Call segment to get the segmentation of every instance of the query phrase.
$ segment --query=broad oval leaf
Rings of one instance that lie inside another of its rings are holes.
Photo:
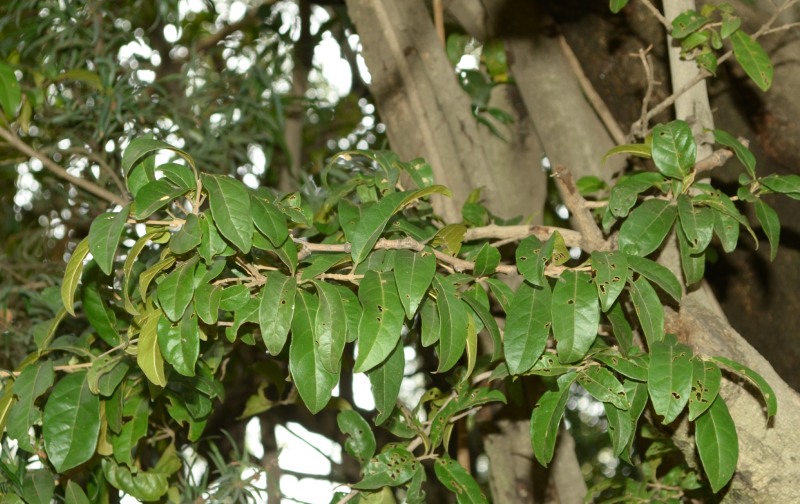
[[[695,439],[702,464],[712,489],[715,493],[720,491],[731,479],[735,471],[738,460],[738,438],[733,420],[724,401],[721,396],[717,396],[709,409],[699,416],[695,422]]]
[[[546,281],[544,274],[546,263],[552,255],[554,247],[555,240],[552,236],[547,242],[543,243],[535,236],[531,235],[522,240],[517,247],[515,252],[517,268],[527,281],[536,286],[543,286]]]
[[[440,331],[440,322],[437,304],[433,298],[429,297],[423,300],[420,310],[421,334],[421,344],[425,347],[433,345],[439,341]]]
[[[399,446],[392,446],[373,458],[364,466],[363,471],[364,476],[362,480],[350,486],[360,490],[373,490],[387,486],[391,487],[398,486],[410,480],[417,471],[420,464],[413,455],[406,448]]]
[[[65,272],[60,291],[63,304],[68,313],[75,317],[74,304],[74,296],[81,278],[84,267],[84,261],[89,252],[89,242],[88,237],[80,241],[73,252],[66,266]]]
[[[147,183],[137,191],[134,201],[133,213],[133,217],[137,219],[146,219],[155,212],[186,192],[186,190],[176,186],[168,180],[164,179],[159,179]]]
[[[4,62],[0,60],[0,107],[5,113],[6,117],[10,119],[14,118],[21,100],[21,89],[13,68]]]
[[[439,361],[437,372],[443,372],[452,368],[458,361],[464,352],[466,345],[468,326],[467,310],[463,302],[456,294],[455,289],[451,283],[442,281],[440,277],[435,277],[433,283],[438,296],[437,303],[440,327],[440,335],[437,350]]]
[[[207,324],[215,324],[217,321],[220,302],[223,289],[219,286],[210,284],[202,284],[196,288],[194,298],[194,310],[203,322]]]
[[[321,363],[314,339],[315,315],[318,309],[319,302],[316,296],[301,290],[297,290],[295,311],[291,326],[292,332],[289,354],[290,371],[295,385],[304,403],[312,414],[321,411],[330,400],[331,394],[338,381],[338,374],[327,371]]]
[[[578,372],[577,382],[593,397],[600,402],[609,403],[622,410],[628,410],[630,406],[624,387],[614,376],[609,370],[599,365],[590,366],[586,369]]]
[[[749,35],[741,30],[737,30],[729,36],[733,46],[734,56],[750,78],[762,91],[766,91],[771,87],[774,71],[774,67],[768,55],[761,45]]]
[[[169,244],[170,250],[177,255],[183,254],[192,250],[199,246],[202,241],[202,227],[199,218],[194,214],[189,214],[180,230],[171,237]]]
[[[434,464],[434,470],[437,477],[443,485],[455,494],[458,504],[489,503],[488,499],[483,493],[479,485],[466,469],[457,462],[446,455],[437,458]]]
[[[672,29],[671,33],[672,37],[679,39],[686,37],[695,32],[703,26],[711,21],[710,19],[693,10],[686,10],[674,18],[672,22]]]
[[[190,377],[195,375],[195,365],[199,355],[199,328],[197,315],[187,310],[178,324],[174,325],[165,317],[160,317],[157,328],[158,342],[163,358],[172,365],[175,370],[182,375]]]
[[[601,312],[592,278],[586,273],[566,270],[553,288],[551,310],[553,335],[557,342],[557,350],[560,360],[565,363],[576,362],[585,356],[597,336]]]
[[[696,161],[697,149],[693,134],[688,124],[681,120],[676,120],[666,124],[657,125],[653,128],[652,137],[652,158],[658,170],[664,175],[671,178],[682,180],[688,175]]]
[[[197,181],[191,169],[184,165],[176,163],[165,163],[157,168],[163,173],[164,177],[175,185],[187,191],[195,191],[197,188]]]
[[[503,347],[505,358],[510,374],[520,374],[525,372],[533,366],[542,354],[546,346],[552,323],[550,315],[551,293],[549,284],[539,287],[523,282],[519,286],[511,304],[506,320]]]
[[[177,267],[165,277],[157,287],[157,294],[159,303],[164,313],[171,321],[176,322],[181,319],[188,306],[191,302],[194,294],[194,274],[197,262],[196,255],[193,259]]]
[[[612,188],[608,205],[612,215],[618,217],[626,217],[631,209],[635,206],[639,194],[665,181],[664,177],[660,173],[652,172],[639,172],[621,178],[616,185]]]
[[[381,425],[388,419],[394,410],[404,374],[405,359],[402,340],[399,340],[395,348],[390,354],[388,358],[376,367],[367,372],[376,408],[379,413],[375,420],[375,425]]]
[[[267,280],[261,292],[261,302],[259,310],[259,323],[263,340],[270,354],[278,355],[285,345],[294,314],[297,288],[297,279],[293,276],[286,276],[276,271],[271,271],[266,274]]]
[[[434,254],[429,248],[420,252],[408,250],[396,250],[394,262],[394,275],[399,295],[408,319],[413,318],[433,279],[436,269],[437,262]]]
[[[123,153],[121,165],[126,178],[131,168],[143,157],[158,150],[164,149],[173,151],[185,159],[194,170],[195,166],[194,160],[187,153],[168,144],[162,141],[150,138],[138,138],[131,141]]]
[[[88,236],[89,244],[89,250],[92,254],[95,261],[104,273],[108,275],[112,273],[116,250],[123,232],[126,220],[129,214],[130,204],[124,207],[118,212],[108,212],[99,216],[92,222]]]
[[[251,202],[252,218],[255,225],[272,243],[274,246],[279,247],[287,240],[289,233],[284,214],[272,204],[253,194],[250,194]]]
[[[691,350],[688,346],[678,343],[672,337],[662,341],[653,343],[650,348],[651,357],[648,373],[648,390],[655,412],[664,417],[662,424],[668,424],[675,420],[682,411],[688,402],[691,391],[693,367],[691,360],[693,356]]]
[[[577,373],[572,372],[563,375],[557,378],[557,390],[548,390],[540,398],[532,411],[530,436],[534,454],[539,463],[546,467],[552,459],[559,428],[569,394],[570,387],[577,377]]]
[[[254,228],[253,219],[251,215],[251,202],[249,193],[243,183],[230,177],[202,174],[202,181],[203,185],[207,191],[212,217],[219,232],[243,253],[248,253],[252,246]]]
[[[475,257],[473,273],[476,277],[490,275],[494,273],[501,260],[501,256],[497,248],[485,242]]]
[[[707,410],[713,403],[719,392],[721,384],[721,372],[718,366],[712,361],[703,360],[696,356],[692,360],[693,367],[692,386],[691,393],[688,405],[689,411],[689,420],[693,421]]]
[[[688,241],[692,248],[698,251],[702,251],[707,248],[713,236],[714,215],[712,210],[706,207],[700,206],[694,206],[689,196],[682,194],[677,197],[677,205],[678,215],[681,227]]]
[[[169,489],[169,474],[155,472],[154,470],[148,471],[139,470],[136,474],[132,474],[130,470],[124,465],[118,465],[107,459],[102,459],[103,474],[106,480],[116,488],[135,498],[146,502],[159,500]]]
[[[646,256],[658,249],[670,231],[677,215],[677,208],[668,201],[659,199],[651,199],[644,202],[632,211],[620,228],[619,237],[619,249],[628,254],[633,255]]]
[[[363,307],[363,311],[358,328],[358,352],[353,371],[357,373],[367,371],[376,366],[389,356],[394,349],[400,337],[404,319],[404,310],[398,294],[393,274],[389,272],[383,272],[367,271],[359,286],[358,297]]]
[[[371,207],[362,214],[361,218],[356,224],[352,234],[351,243],[351,255],[356,266],[365,258],[377,241],[391,217],[401,208],[404,200],[408,194],[407,192],[396,192],[385,196],[377,203]]]
[[[356,410],[342,410],[337,416],[337,425],[342,433],[349,436],[344,446],[346,452],[352,456],[362,465],[364,464],[374,455],[376,447],[376,440],[369,424]]]
[[[626,282],[628,265],[627,256],[618,251],[610,252],[600,251],[596,251],[591,253],[592,264],[592,268],[594,272],[596,286],[602,309],[604,312],[609,310],[623,290]]]
[[[630,289],[631,297],[643,334],[644,332],[648,347],[652,347],[653,343],[663,340],[665,331],[664,330],[665,313],[663,305],[659,299],[657,294],[652,286],[645,278],[641,277],[635,281],[630,283]]]
[[[45,405],[42,426],[42,434],[48,459],[60,474],[86,462],[94,455],[100,431],[100,398],[90,392],[85,370],[67,375],[59,380],[54,387]]]

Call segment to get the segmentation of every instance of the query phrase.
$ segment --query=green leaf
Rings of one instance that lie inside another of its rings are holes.
[[[86,494],[80,486],[80,485],[70,479],[67,483],[64,495],[65,499],[65,504],[91,504],[91,502]]]
[[[733,150],[738,159],[744,166],[752,179],[756,178],[756,160],[753,154],[744,144],[731,134],[721,129],[715,129],[714,132],[715,143],[728,147]]]
[[[118,433],[110,437],[110,441],[113,448],[114,459],[120,463],[124,463],[129,465],[133,465],[133,451],[141,439],[147,435],[149,414],[149,400],[140,394],[125,398],[121,416],[131,418],[123,424]],[[107,408],[109,403],[106,403]]]
[[[619,217],[626,217],[631,209],[635,206],[639,194],[665,181],[664,177],[660,173],[652,172],[640,172],[621,178],[618,182],[612,189],[609,200],[609,205],[612,215]]]
[[[523,281],[518,288],[506,318],[505,331],[503,347],[505,358],[510,374],[521,374],[530,369],[543,353],[549,336],[552,323],[549,311],[552,296],[549,284],[545,283],[543,287],[535,287]]]
[[[253,241],[252,246],[258,249],[269,251],[276,255],[287,267],[291,274],[295,274],[298,263],[298,256],[297,245],[292,239],[287,239],[281,246],[277,247],[273,246],[271,242],[259,232],[256,232],[253,237]]]
[[[720,31],[720,35],[723,39],[727,38],[739,29],[741,25],[741,18],[737,16],[727,13],[723,13],[722,18],[722,25]]]
[[[663,341],[655,342],[650,347],[651,356],[648,377],[648,389],[655,412],[664,417],[662,424],[666,425],[674,421],[683,410],[687,403],[691,394],[693,369],[692,360],[692,351],[688,346],[678,343],[672,337]]]
[[[468,228],[462,224],[448,224],[441,228],[432,239],[431,244],[435,247],[442,247],[445,253],[455,256],[460,250]]]
[[[558,390],[547,390],[538,401],[532,412],[531,421],[531,431],[530,436],[534,454],[539,463],[546,467],[552,459],[559,428],[569,394],[570,387],[577,377],[577,373],[572,372],[563,375],[557,378]]]
[[[164,177],[175,185],[181,188],[185,191],[196,191],[197,187],[197,181],[191,169],[184,165],[176,163],[165,163],[157,168],[163,173]]]
[[[710,19],[692,10],[688,10],[675,17],[672,23],[672,30],[671,34],[673,38],[679,39],[683,38],[695,32],[703,26],[711,21]]]
[[[158,343],[158,336],[157,332],[159,320],[163,315],[160,309],[152,312],[145,318],[140,331],[136,357],[138,365],[151,383],[163,387],[167,384],[164,369],[164,364]]]
[[[684,194],[680,194],[677,199],[677,207],[679,220],[684,233],[689,243],[694,250],[701,251],[705,250],[708,246],[713,236],[714,213],[711,209],[701,206],[697,207],[693,205],[690,197]]]
[[[341,361],[346,341],[347,318],[343,301],[336,287],[321,281],[314,281],[319,299],[319,306],[316,314],[314,336],[316,346],[320,356],[320,362],[327,371],[338,374],[341,368]]]
[[[90,393],[85,370],[62,377],[52,390],[45,406],[42,425],[42,435],[49,462],[61,473],[78,466],[89,460],[95,453],[100,430],[100,404],[99,397]]]
[[[724,251],[729,253],[734,251],[738,243],[738,239],[740,234],[740,228],[739,223],[736,218],[722,211],[714,211],[714,229],[721,242]]]
[[[601,163],[605,164],[610,157],[621,154],[626,154],[649,159],[652,157],[652,149],[650,144],[622,144],[624,145],[619,145],[612,148],[602,157]],[[628,0],[622,0],[625,4]],[[610,0],[613,2],[620,0]]]
[[[692,360],[693,367],[692,388],[688,405],[689,411],[689,420],[693,421],[706,411],[713,403],[719,392],[721,384],[721,372],[718,366],[712,361],[705,361],[696,356]]]
[[[420,309],[421,331],[421,344],[425,347],[431,346],[439,341],[440,333],[440,322],[437,304],[433,298],[425,298],[422,303]]]
[[[454,493],[459,504],[488,503],[488,500],[481,490],[479,485],[463,466],[445,454],[444,456],[437,458],[434,464],[434,470],[437,477],[444,486]]]
[[[83,282],[81,293],[82,306],[88,320],[97,333],[109,346],[114,347],[120,344],[120,336],[116,328],[116,317],[113,311],[109,309],[100,292],[101,287],[108,283],[108,277],[101,276],[95,261],[90,261]]]
[[[48,391],[53,384],[55,379],[54,367],[52,361],[45,361],[40,364],[35,364],[25,367],[10,388],[18,398],[17,402],[13,405],[8,413],[6,426],[8,435],[19,442],[19,447],[33,454],[36,450],[30,441],[29,429],[36,424],[41,423],[42,413],[35,401],[43,394]]]
[[[798,199],[798,193],[800,193],[800,175],[790,174],[792,175],[774,175],[774,174],[760,179],[760,183],[765,187],[774,192],[779,193],[786,194],[794,199]]]
[[[165,277],[157,287],[157,294],[160,305],[164,313],[171,321],[176,322],[181,319],[184,313],[191,302],[194,294],[194,275],[197,262],[197,255],[192,260],[188,261],[177,267]]]
[[[374,490],[386,486],[398,486],[410,480],[417,470],[420,463],[416,459],[406,448],[395,446],[387,449],[373,458],[365,465],[363,470],[364,476],[362,480],[350,486],[360,490]]]
[[[664,336],[664,323],[665,317],[663,305],[654,289],[645,278],[641,277],[635,281],[630,283],[630,287],[631,299],[640,322],[640,326],[645,336],[649,348],[656,342],[663,340]]]
[[[219,286],[210,284],[202,284],[195,289],[194,302],[194,310],[202,321],[208,324],[215,324],[217,321],[220,302],[223,289]]]
[[[488,285],[493,295],[505,313],[508,313],[514,296],[512,289],[505,283],[500,280],[493,278],[489,278],[485,280]]]
[[[177,325],[173,325],[166,317],[160,317],[158,322],[157,331],[159,348],[164,359],[173,366],[176,371],[182,375],[190,377],[195,375],[195,365],[199,355],[199,332],[198,319],[196,315],[187,310]]]
[[[113,270],[113,264],[117,247],[119,243],[129,213],[130,205],[127,205],[118,212],[108,212],[99,216],[92,222],[88,236],[89,244],[89,250],[102,271],[107,275],[111,274]]]
[[[272,204],[253,194],[250,194],[251,202],[252,218],[256,228],[257,228],[271,241],[274,246],[279,247],[287,240],[289,233],[284,214]]]
[[[139,255],[146,246],[150,243],[152,239],[163,234],[160,230],[147,233],[138,239],[128,252],[125,261],[123,268],[123,293],[124,303],[126,311],[132,315],[138,315],[139,311],[132,303],[130,297],[130,290],[129,286],[134,266],[137,262]]]
[[[202,174],[202,182],[208,193],[209,204],[214,222],[220,233],[243,253],[248,253],[251,249],[254,230],[253,218],[251,214],[251,201],[249,193],[243,184],[239,181],[230,177]]]
[[[87,380],[89,384],[90,390],[93,394],[109,397],[113,394],[117,387],[125,377],[130,368],[130,364],[127,358],[119,354],[113,356],[109,355],[95,359],[92,364],[92,366],[88,371]]]
[[[259,310],[259,323],[263,340],[270,354],[278,355],[285,345],[294,314],[297,288],[297,279],[293,276],[286,276],[276,271],[270,271],[266,273],[267,280],[261,292],[261,302]]]
[[[150,138],[138,138],[131,141],[125,150],[122,157],[122,166],[123,172],[126,177],[133,166],[143,157],[158,150],[164,149],[173,151],[182,157],[187,160],[192,169],[196,171],[194,160],[187,153],[164,142]]]
[[[619,249],[630,255],[646,256],[657,250],[669,233],[676,218],[677,210],[669,201],[658,199],[651,199],[644,202],[632,211],[629,216],[622,224],[619,234]]]
[[[409,320],[413,318],[433,279],[437,264],[435,256],[429,248],[421,252],[416,252],[409,250],[396,250],[394,264],[394,275],[400,299],[406,314]]]
[[[290,369],[293,381],[303,401],[310,412],[314,414],[322,410],[330,400],[331,394],[338,381],[338,373],[332,373],[326,370],[321,362],[319,353],[316,347],[314,335],[315,317],[319,302],[316,296],[301,290],[297,290],[295,311],[291,326],[292,332],[289,357]]]
[[[107,459],[102,459],[103,474],[106,480],[114,487],[139,500],[149,502],[159,500],[169,489],[169,475],[150,471],[144,471],[140,470],[133,474],[126,466],[118,465]]]
[[[522,273],[526,280],[536,286],[543,286],[546,281],[544,274],[546,263],[552,256],[556,238],[554,233],[548,241],[543,244],[537,237],[532,235],[527,237],[520,242],[515,252],[517,269]]]
[[[134,201],[134,205],[133,218],[141,220],[147,218],[156,211],[167,205],[172,201],[186,192],[186,190],[176,186],[166,179],[160,179],[147,183],[137,191]]]
[[[647,258],[636,256],[628,256],[628,265],[631,270],[639,274],[654,283],[677,302],[681,302],[682,292],[682,288],[680,282],[670,270],[658,263]]]
[[[610,368],[625,376],[638,381],[646,382],[648,377],[649,357],[645,354],[638,353],[627,356],[621,354],[612,348],[604,351],[593,356],[595,360],[603,363]]]
[[[604,402],[603,404],[606,416],[608,433],[612,443],[613,453],[618,458],[625,450],[632,438],[635,430],[629,409],[622,410],[610,403]]]
[[[21,100],[21,91],[20,86],[13,69],[4,62],[0,61],[0,106],[8,119],[14,118]]]
[[[628,265],[627,256],[618,251],[610,252],[600,251],[596,251],[591,254],[591,263],[595,278],[595,283],[600,301],[601,307],[604,312],[609,310],[623,290],[626,282]]]
[[[485,242],[475,257],[475,265],[472,273],[477,277],[482,276],[488,276],[494,273],[500,262],[501,256],[497,248]]]
[[[152,265],[139,275],[139,288],[142,299],[147,298],[147,290],[152,280],[164,270],[172,266],[176,260],[174,256],[169,256],[164,259]]]
[[[365,211],[356,225],[352,234],[351,245],[351,255],[356,266],[363,260],[372,249],[391,218],[401,207],[405,198],[409,194],[406,192],[395,192],[383,197],[380,201]]]
[[[202,227],[196,214],[189,214],[186,218],[185,222],[179,231],[173,235],[169,242],[169,246],[173,253],[178,255],[183,254],[192,250],[199,246],[202,241]]]
[[[375,425],[381,425],[388,419],[395,407],[400,390],[404,371],[405,359],[402,340],[399,340],[395,348],[390,354],[388,358],[376,367],[367,372],[370,383],[375,404],[379,414],[375,420]]]
[[[734,56],[750,78],[762,91],[767,91],[771,86],[773,78],[774,68],[769,56],[758,42],[741,30],[737,30],[729,36],[733,46]]]
[[[631,408],[623,386],[608,369],[598,365],[593,365],[584,370],[578,372],[577,382],[598,401],[612,404],[623,411]]]
[[[80,241],[73,252],[66,266],[65,272],[60,292],[62,301],[66,310],[74,317],[75,316],[74,305],[74,295],[81,278],[84,267],[84,261],[89,252],[89,242],[88,237]]]
[[[250,298],[250,292],[248,287],[243,284],[236,284],[223,288],[220,303],[220,309],[227,311],[234,311],[239,309],[246,305]]]
[[[739,363],[717,355],[714,360],[733,370],[745,378],[757,387],[765,402],[767,411],[768,418],[776,415],[778,408],[777,399],[773,390],[767,381],[760,375],[753,370]]]
[[[755,208],[756,216],[762,227],[762,229],[767,237],[770,245],[770,261],[774,261],[777,253],[780,239],[780,222],[777,212],[760,199],[755,202]]]
[[[434,277],[433,285],[437,293],[437,305],[440,324],[440,335],[437,350],[439,361],[437,372],[443,372],[449,370],[458,362],[466,347],[466,340],[468,326],[467,311],[465,305],[457,295],[454,287],[451,283],[444,281],[439,277]]]
[[[467,303],[483,324],[490,336],[493,344],[492,361],[495,361],[501,358],[503,354],[503,339],[496,321],[494,317],[489,310],[473,297],[469,296],[465,296],[461,299]]]
[[[695,439],[702,464],[712,489],[715,493],[720,491],[731,479],[737,466],[739,452],[738,441],[734,423],[726,405],[721,396],[717,396],[708,410],[697,418],[695,425]]]
[[[346,452],[352,456],[362,465],[372,458],[375,452],[376,446],[376,441],[369,423],[357,412],[353,410],[343,410],[338,413],[337,418],[337,424],[341,432],[348,436],[344,446]]]
[[[656,125],[653,129],[652,154],[654,163],[659,171],[664,175],[675,179],[682,180],[689,174],[696,161],[696,144],[690,127],[685,121],[676,120],[664,125]]]
[[[364,309],[358,327],[358,353],[353,371],[357,373],[367,371],[382,362],[394,349],[400,337],[404,319],[404,310],[398,294],[393,275],[389,272],[383,272],[367,271],[359,286],[358,297]]]
[[[586,273],[566,270],[553,288],[551,310],[553,334],[557,344],[557,351],[560,360],[565,363],[575,362],[584,357],[596,338],[601,314],[595,287],[590,276]]]
[[[22,493],[26,503],[31,504],[51,504],[55,490],[55,485],[54,476],[49,469],[39,469],[37,470],[29,470],[23,478]],[[4,497],[3,504],[7,503]]]
[[[247,323],[258,323],[258,317],[260,304],[261,300],[257,297],[250,297],[248,290],[248,296],[246,302],[240,307],[235,310],[233,324],[225,330],[226,338],[231,342],[235,341],[242,326]],[[242,341],[250,345],[255,345],[255,339],[251,331],[247,331],[242,337]]]
[[[612,330],[620,349],[626,355],[633,345],[633,333],[620,301],[618,300],[605,315],[612,326]]]
[[[703,279],[705,267],[705,252],[695,253],[692,249],[682,229],[679,227],[677,231],[678,242],[681,259],[681,263],[684,276],[687,285],[690,285]]]

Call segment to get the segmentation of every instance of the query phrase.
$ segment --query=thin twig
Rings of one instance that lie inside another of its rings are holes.
[[[71,175],[63,168],[46,156],[32,148],[19,137],[10,130],[0,127],[0,136],[15,149],[32,158],[38,159],[43,165],[47,169],[59,177],[111,203],[123,206],[129,202],[126,197],[121,197],[94,183],[88,180]]]
[[[667,30],[667,31],[671,31],[672,27],[668,20],[666,18],[653,4],[650,0],[641,0],[644,5],[653,15]]]
[[[655,83],[653,67],[650,62],[649,53],[652,49],[653,45],[652,44],[646,49],[640,49],[638,52],[638,56],[644,68],[645,72],[647,85],[645,94],[642,101],[642,105],[641,114],[639,122],[639,130],[637,133],[640,137],[644,138],[648,129],[648,119],[647,114]]]
[[[115,171],[102,157],[86,148],[78,147],[74,147],[67,150],[67,152],[84,156],[98,164],[111,178],[114,183],[122,194],[126,194],[128,190],[121,179]]]
[[[554,170],[553,175],[555,181],[563,202],[570,211],[575,226],[582,236],[581,244],[581,248],[587,251],[602,250],[606,249],[608,245],[603,234],[586,205],[586,201],[581,195],[575,185],[571,172],[565,167],[561,165],[557,165]]]

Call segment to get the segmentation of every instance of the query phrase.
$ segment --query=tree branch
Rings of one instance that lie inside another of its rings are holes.
[[[565,166],[557,165],[554,170],[553,176],[562,199],[572,215],[573,222],[581,236],[581,248],[589,251],[606,249],[608,245],[602,232],[595,221],[584,199],[577,190],[571,173]]]
[[[32,158],[35,158],[42,162],[44,167],[59,177],[68,181],[74,185],[111,203],[123,206],[128,203],[127,197],[121,197],[94,183],[88,180],[77,177],[70,174],[63,168],[46,156],[32,148],[19,137],[11,131],[4,128],[0,127],[0,136],[14,148],[24,154]]]

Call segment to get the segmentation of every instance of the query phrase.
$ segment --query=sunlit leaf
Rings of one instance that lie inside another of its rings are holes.
[[[627,154],[648,159],[652,157],[651,149],[651,145],[647,144],[622,144],[624,145],[619,145],[612,148],[603,156],[601,162],[604,164],[611,156],[622,154]],[[611,0],[613,4],[615,2],[626,4],[628,0]],[[615,12],[612,7],[612,12]]]
[[[398,294],[393,274],[385,272],[377,273],[369,270],[359,284],[358,297],[363,307],[363,312],[359,323],[358,334],[358,353],[354,367],[354,372],[362,372],[371,369],[387,358],[394,349],[400,337],[404,319],[404,310]]]
[[[143,157],[156,151],[164,149],[173,151],[185,159],[194,170],[195,166],[194,161],[187,153],[168,144],[162,141],[150,138],[136,138],[130,142],[123,153],[121,165],[124,173],[126,176],[133,166]]]
[[[138,350],[136,357],[138,365],[151,383],[162,387],[166,385],[166,376],[164,370],[164,364],[158,343],[158,334],[157,332],[159,320],[163,315],[161,311],[158,310],[150,313],[144,321],[142,325],[137,346]]]
[[[191,302],[194,294],[194,274],[197,262],[196,255],[193,259],[177,267],[165,277],[157,287],[157,292],[159,303],[164,313],[171,321],[175,322],[181,319],[186,309]]]
[[[208,198],[212,216],[219,232],[243,253],[247,253],[251,250],[254,229],[253,218],[251,214],[251,202],[249,193],[241,182],[230,177],[202,174],[202,184],[208,192]]]
[[[108,212],[100,215],[92,222],[88,236],[89,244],[89,250],[92,254],[94,259],[103,272],[108,276],[113,270],[113,264],[117,248],[124,229],[125,223],[129,213],[130,205],[127,205],[118,212]]]
[[[100,398],[90,392],[86,378],[86,371],[81,371],[64,376],[57,382],[49,396],[44,409],[42,428],[45,450],[50,462],[60,474],[89,460],[95,454],[100,428]]]
[[[186,192],[186,190],[175,185],[168,180],[164,179],[158,179],[147,183],[138,190],[135,197],[132,215],[137,219],[145,219],[151,216],[153,213],[167,205],[172,201]]]
[[[315,319],[315,328],[314,333],[315,343],[320,356],[320,362],[326,370],[332,373],[340,372],[342,355],[346,341],[347,319],[343,301],[335,286],[317,280],[314,284],[316,286],[319,299],[319,304]]]
[[[158,341],[162,356],[180,374],[191,377],[195,375],[195,365],[199,355],[199,334],[198,317],[194,314],[187,310],[179,322],[174,325],[164,317],[159,318],[157,329]]]
[[[252,218],[255,225],[272,243],[274,246],[279,247],[286,241],[289,235],[286,219],[283,213],[272,204],[253,194],[250,195],[251,201]]]

